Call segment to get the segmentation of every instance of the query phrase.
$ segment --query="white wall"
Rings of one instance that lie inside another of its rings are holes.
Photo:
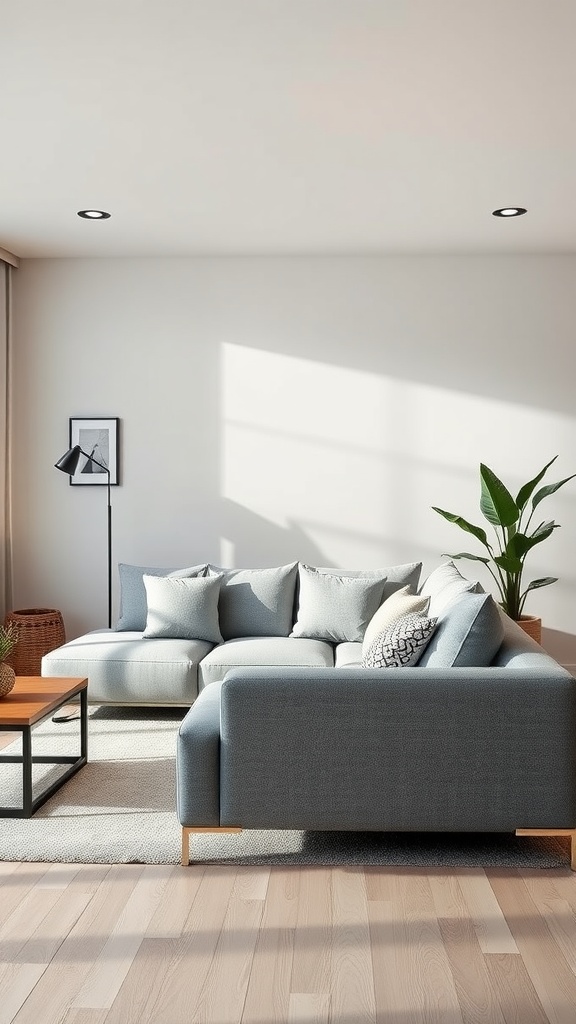
[[[430,511],[435,504],[480,522],[478,466],[484,460],[515,490],[558,453],[550,482],[576,471],[576,424],[574,404],[574,329],[576,322],[576,257],[485,257],[462,257],[29,260],[15,273],[15,607],[50,606],[62,608],[69,636],[106,623],[105,489],[72,487],[52,464],[67,449],[69,416],[119,416],[121,420],[121,486],[112,489],[114,560],[170,567],[208,559],[225,565],[271,565],[299,558],[315,564],[362,568],[421,558],[428,573],[447,551],[478,550],[474,541]],[[561,582],[531,595],[526,610],[544,616],[547,646],[565,663],[576,663],[576,480],[542,505],[543,518],[555,518],[563,527],[529,557],[529,578],[556,574]],[[490,583],[472,563],[460,562],[463,571]]]

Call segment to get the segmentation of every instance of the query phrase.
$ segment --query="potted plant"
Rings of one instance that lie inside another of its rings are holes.
[[[12,689],[14,685],[16,676],[13,667],[6,662],[18,642],[19,634],[18,628],[10,622],[6,625],[0,625],[0,698],[6,696]]]
[[[515,498],[490,468],[484,464],[480,465],[481,494],[480,509],[485,518],[494,529],[495,539],[491,544],[484,529],[468,522],[460,516],[433,506],[433,510],[477,539],[487,551],[487,557],[462,551],[448,556],[454,559],[466,558],[484,563],[493,577],[499,592],[501,605],[504,611],[539,641],[541,620],[522,614],[528,592],[557,582],[557,577],[546,577],[533,580],[524,586],[523,575],[527,554],[550,536],[560,526],[552,520],[532,525],[535,511],[542,501],[576,476],[572,475],[556,483],[537,488],[556,456],[531,480],[522,486]],[[536,629],[530,628],[529,620],[536,622]]]

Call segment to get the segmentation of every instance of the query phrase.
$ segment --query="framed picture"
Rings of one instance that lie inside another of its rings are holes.
[[[110,470],[110,485],[119,484],[119,418],[97,418],[75,417],[69,419],[69,448],[79,445],[83,453],[78,463],[76,471],[70,478],[70,484],[74,486],[108,485],[108,476],[104,467]]]

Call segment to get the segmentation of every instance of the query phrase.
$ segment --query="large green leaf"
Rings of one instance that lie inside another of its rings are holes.
[[[476,537],[484,546],[489,547],[485,530],[470,523],[464,519],[462,517],[433,506],[432,509],[442,516],[450,522],[454,523],[462,529]]]
[[[487,565],[489,565],[491,560],[488,558],[465,552],[461,552],[455,554],[443,553],[441,557],[447,557],[453,559],[467,559],[474,560],[482,562]]]
[[[563,485],[576,476],[576,474],[574,474],[556,483],[548,485],[540,489],[534,496],[532,500],[532,508],[535,509],[540,502],[545,498],[560,489]]]
[[[516,498],[516,503],[520,511],[523,511],[536,486],[544,476],[548,469],[559,456],[555,456],[540,472],[535,478],[524,485],[520,490]]]
[[[529,550],[549,537],[555,529],[560,527],[551,520],[550,522],[541,524],[530,536],[522,533],[517,533],[510,539],[505,552],[519,558],[523,558]]]
[[[503,554],[494,558],[494,562],[508,574],[515,575],[521,572],[523,566],[522,562],[519,558],[512,555]]]
[[[520,513],[515,501],[511,494],[499,478],[486,465],[480,464],[481,492],[480,508],[486,519],[494,526],[507,527],[517,522]]]
[[[558,578],[550,577],[542,578],[533,581],[526,587],[526,592],[539,588],[550,585],[557,582]]]

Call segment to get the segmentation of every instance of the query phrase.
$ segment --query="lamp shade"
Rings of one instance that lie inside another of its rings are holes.
[[[55,467],[71,476],[75,473],[82,451],[82,450],[78,444],[65,453],[55,464]]]

